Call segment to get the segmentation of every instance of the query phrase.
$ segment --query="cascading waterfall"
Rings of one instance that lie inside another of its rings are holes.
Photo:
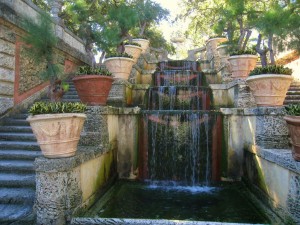
[[[162,62],[158,64],[159,69],[153,74],[153,82],[154,86],[149,89],[147,109],[143,111],[143,137],[146,142],[142,148],[141,154],[144,161],[140,174],[143,179],[171,181],[179,181],[188,185],[207,184],[212,180],[219,180],[220,141],[215,141],[215,137],[220,139],[220,113],[210,110],[211,90],[206,85],[205,78],[202,72],[198,71],[199,67],[196,62],[188,61],[171,61],[169,62]]]

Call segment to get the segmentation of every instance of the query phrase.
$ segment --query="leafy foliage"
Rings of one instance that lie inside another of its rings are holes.
[[[234,50],[229,53],[231,55],[229,56],[240,55],[248,55],[246,54],[251,55],[256,55],[256,51],[252,49],[247,49],[243,50]]]
[[[33,104],[29,110],[30,115],[48,114],[67,113],[84,113],[86,109],[86,105],[82,103],[76,102],[77,103],[71,102],[37,102]]]
[[[288,106],[285,106],[286,113],[289,115],[294,116],[300,116],[300,104],[292,104]]]
[[[140,47],[142,46],[138,43],[134,42],[125,42],[124,45],[132,45]]]
[[[53,29],[53,25],[51,19],[49,15],[45,13],[39,14],[38,18],[37,23],[32,20],[28,18],[24,19],[22,24],[25,30],[28,32],[22,39],[26,44],[25,49],[26,47],[26,54],[34,60],[37,65],[46,61],[47,65],[45,69],[40,73],[40,77],[45,80],[49,80],[53,83],[58,77],[58,75],[61,71],[61,67],[54,63],[54,49],[58,41],[57,37],[56,37]]]
[[[97,75],[108,76],[112,76],[112,72],[111,74],[107,69],[103,68],[100,67],[96,68],[89,66],[80,66],[78,69],[77,75]]]
[[[111,53],[107,55],[106,54],[106,58],[121,57],[129,58],[133,58],[133,56],[128,54],[129,53],[123,53],[113,52]]]
[[[249,73],[249,76],[265,74],[278,74],[278,75],[282,74],[287,75],[291,75],[292,73],[292,69],[284,67],[281,65],[269,65],[265,67],[257,67]]]

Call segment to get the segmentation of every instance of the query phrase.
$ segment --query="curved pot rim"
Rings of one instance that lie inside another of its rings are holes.
[[[88,74],[90,75],[85,74],[87,75],[78,75],[72,78],[72,80],[78,80],[93,79],[100,79],[98,78],[105,79],[113,80],[115,79],[111,76],[99,75]]]
[[[125,45],[125,49],[127,46],[133,48],[135,48],[141,50],[142,50],[142,47],[137,46],[135,45]]]
[[[225,40],[229,40],[225,37],[214,37],[216,38],[211,38],[206,41],[206,43],[207,43],[214,40],[221,40],[219,39]]]
[[[147,39],[139,38],[135,38],[131,40],[134,42],[134,40],[144,41],[149,42],[151,42]]]
[[[32,121],[43,120],[49,120],[63,118],[73,118],[71,117],[85,118],[87,117],[85,113],[58,113],[56,114],[43,114],[33,115],[29,115],[26,120],[30,122]]]
[[[232,59],[243,58],[253,58],[254,60],[254,58],[258,59],[258,56],[249,54],[245,54],[241,55],[236,55],[230,56],[228,60]]]
[[[298,123],[300,126],[300,116],[297,116],[287,115],[283,117],[286,121],[287,122]]]
[[[270,78],[281,78],[293,80],[293,77],[291,75],[277,74],[262,74],[258,75],[254,75],[250,76],[245,80],[248,81],[261,79]]]
[[[124,57],[112,57],[105,59],[104,62],[114,60],[119,60],[132,61],[134,64],[134,60],[132,58]]]

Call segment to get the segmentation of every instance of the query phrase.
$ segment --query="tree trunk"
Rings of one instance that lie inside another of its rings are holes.
[[[54,82],[51,82],[48,90],[48,97],[49,97],[51,102],[56,102],[61,101],[62,98],[65,93],[64,89],[62,88],[62,84],[61,80],[56,79]]]
[[[273,34],[269,34],[268,39],[268,45],[270,57],[271,65],[275,65],[275,58],[273,48]]]
[[[261,60],[262,67],[266,67],[267,65],[267,55],[266,55],[268,51],[268,48],[263,49],[265,48],[263,46],[261,49],[261,40],[262,42],[261,34],[259,34],[258,37],[256,48],[256,50],[260,56]]]
[[[247,46],[247,44],[252,33],[252,31],[251,30],[247,30],[246,33],[247,33],[246,36],[245,40],[242,47],[242,50],[245,50]]]

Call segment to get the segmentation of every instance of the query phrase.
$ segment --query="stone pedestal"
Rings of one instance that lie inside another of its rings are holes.
[[[127,81],[119,79],[113,83],[109,96],[108,95],[107,105],[118,107],[125,107],[132,106],[132,84]]]

